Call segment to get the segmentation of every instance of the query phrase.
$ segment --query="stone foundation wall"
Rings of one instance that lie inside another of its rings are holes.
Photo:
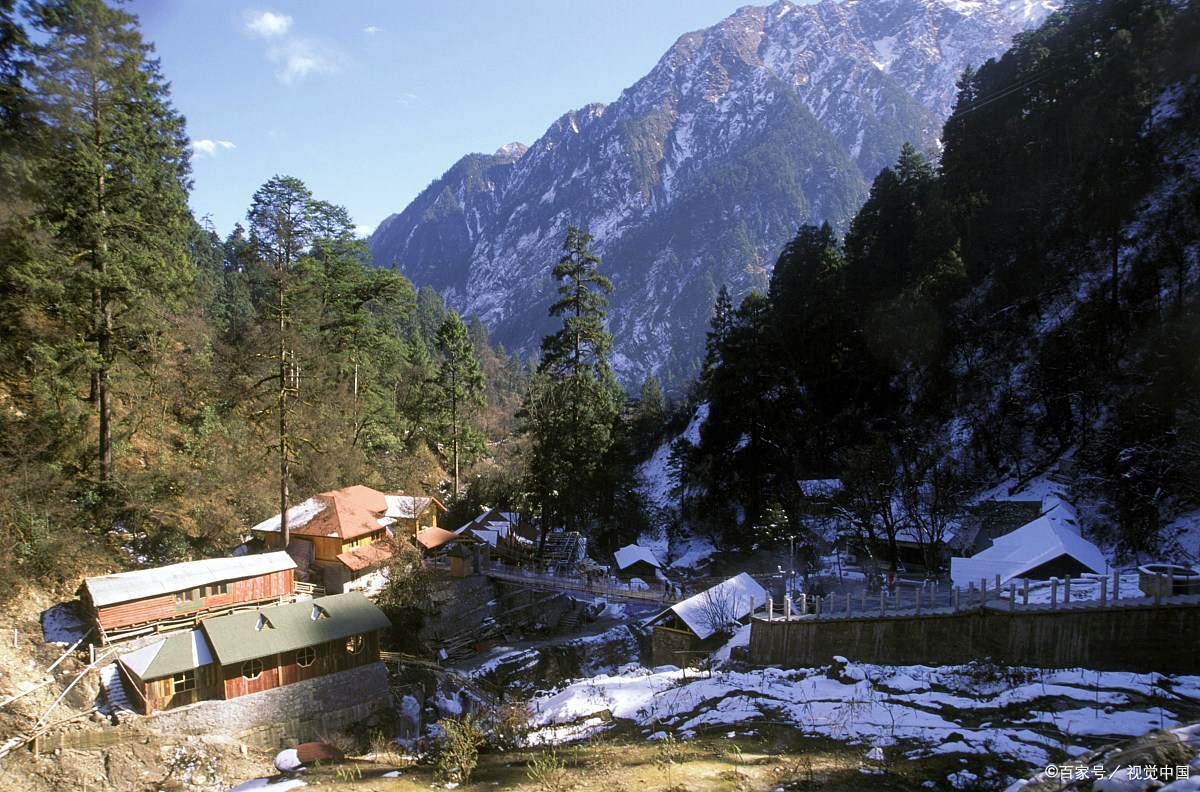
[[[209,701],[147,717],[144,724],[165,734],[228,734],[257,748],[271,750],[318,739],[320,735],[344,730],[353,723],[366,722],[371,726],[390,730],[396,716],[384,663],[377,663],[226,701]]]

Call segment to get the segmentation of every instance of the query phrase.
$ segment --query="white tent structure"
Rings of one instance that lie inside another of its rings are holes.
[[[963,586],[983,580],[992,581],[999,574],[1002,583],[1015,578],[1046,579],[1050,577],[1084,572],[1105,573],[1109,567],[1099,547],[1080,536],[1075,507],[1056,496],[1049,496],[1043,500],[1042,513],[1038,518],[1014,531],[993,540],[991,547],[969,558],[955,557],[951,559],[951,577],[955,586]]]

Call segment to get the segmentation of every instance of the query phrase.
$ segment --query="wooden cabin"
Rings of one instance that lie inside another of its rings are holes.
[[[196,629],[173,634],[164,639],[120,657],[118,667],[132,704],[144,714],[189,705],[200,701],[220,698],[220,685],[210,646],[202,630]]]
[[[151,569],[138,570],[89,578],[84,581],[79,591],[84,617],[95,626],[104,643],[114,639],[155,631],[164,626],[179,627],[211,615],[225,613],[235,607],[268,603],[293,594],[295,562],[284,552],[192,561]]]
[[[767,594],[763,587],[748,574],[742,573],[705,591],[677,603],[646,620],[643,625],[653,626],[652,641],[652,662],[656,665],[670,664],[685,667],[699,661],[706,655],[720,646],[729,636],[725,633],[731,626],[744,620],[766,604]]]
[[[385,516],[394,519],[397,534],[403,534],[411,538],[416,538],[417,534],[428,529],[438,528],[438,517],[449,510],[434,497],[399,495],[389,495],[387,497],[388,509]]]
[[[321,494],[287,510],[290,541],[287,550],[297,562],[299,579],[322,585],[327,593],[343,592],[346,586],[378,570],[393,554],[390,545],[393,533],[389,528],[393,520],[387,517],[388,503],[383,493],[364,486],[355,486]],[[282,548],[280,519],[277,515],[252,528],[252,532],[269,547]]]
[[[197,629],[176,635],[120,657],[119,666],[132,700],[147,714],[204,700],[227,700],[371,664],[380,660],[379,631],[391,625],[386,616],[359,592],[351,592],[217,617],[203,621]]]
[[[287,550],[297,562],[297,579],[321,584],[327,593],[341,592],[356,582],[360,585],[393,555],[390,540],[403,538],[416,541],[419,532],[437,528],[438,515],[447,509],[435,498],[387,494],[360,484],[319,494],[288,510],[290,541]],[[251,531],[269,547],[282,549],[280,517],[277,515],[253,527]]]
[[[627,579],[638,578],[648,582],[653,581],[660,576],[662,568],[660,563],[651,550],[636,544],[631,544],[623,547],[614,552],[615,567],[618,575]]]

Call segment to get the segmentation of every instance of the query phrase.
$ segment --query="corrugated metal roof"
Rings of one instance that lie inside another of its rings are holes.
[[[145,681],[160,679],[211,664],[213,660],[211,649],[204,635],[198,629],[172,635],[158,642],[121,656],[119,661],[139,678]]]
[[[363,506],[361,502],[353,498],[337,495],[328,494],[320,496],[328,501],[329,507],[313,517],[307,524],[295,528],[292,533],[302,536],[325,536],[352,539],[371,533],[380,532],[384,527],[376,513]]]
[[[278,551],[264,554],[192,561],[157,568],[118,573],[85,579],[83,585],[89,593],[94,604],[99,607],[173,593],[213,583],[248,578],[295,568],[295,562],[284,552]]]
[[[364,485],[354,485],[349,487],[323,493],[321,494],[328,498],[343,498],[354,502],[369,511],[376,513],[384,513],[387,509],[386,495],[380,491]]]
[[[225,665],[276,654],[389,627],[389,619],[360,592],[350,592],[208,619],[201,625],[219,662]]]

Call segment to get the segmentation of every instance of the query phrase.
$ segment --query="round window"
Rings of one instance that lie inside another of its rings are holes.
[[[245,661],[242,668],[242,674],[245,679],[252,680],[257,678],[263,673],[263,664],[261,660],[257,659]]]

